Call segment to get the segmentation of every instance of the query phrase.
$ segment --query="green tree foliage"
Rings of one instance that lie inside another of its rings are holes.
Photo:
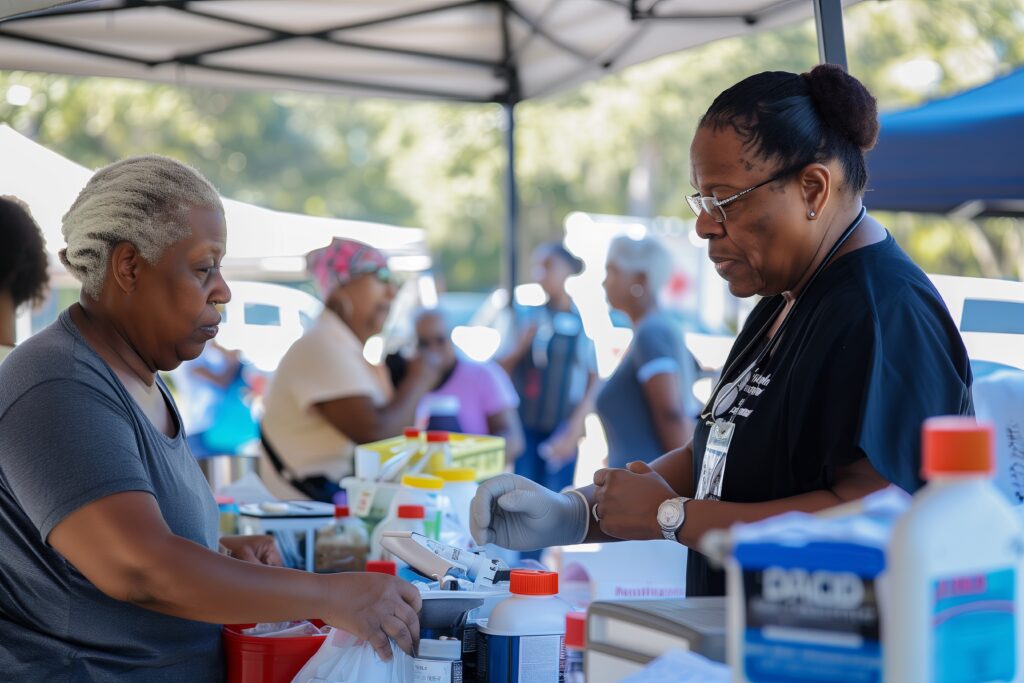
[[[154,84],[0,71],[0,94],[13,84],[27,85],[34,93],[28,105],[13,106],[0,99],[0,119],[82,165],[95,167],[132,153],[161,152],[194,163],[228,196],[282,210],[426,227],[439,261],[441,273],[450,289],[486,289],[498,283],[503,245],[505,165],[501,109],[497,106],[358,100],[305,94],[192,90]],[[560,234],[563,217],[573,210],[619,214],[688,216],[682,197],[689,188],[689,144],[698,118],[718,92],[751,73],[765,69],[806,70],[818,60],[813,24],[808,22],[782,30],[722,41],[651,62],[554,98],[518,105],[517,116],[522,250]],[[883,108],[901,107],[970,87],[1024,63],[1024,0],[866,0],[845,13],[851,70],[877,95]],[[889,216],[888,223],[919,262],[930,271],[989,276],[1024,276],[1021,223],[999,219],[970,224],[932,217]],[[931,80],[908,78],[908,61],[935,73]]]

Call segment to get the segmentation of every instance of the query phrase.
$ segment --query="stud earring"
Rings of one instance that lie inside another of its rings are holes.
[[[808,217],[813,219],[814,218],[816,217],[816,212],[812,210],[808,212]]]
[[[639,284],[634,284],[630,286],[630,294],[635,298],[639,298],[643,296],[645,292],[644,287]]]

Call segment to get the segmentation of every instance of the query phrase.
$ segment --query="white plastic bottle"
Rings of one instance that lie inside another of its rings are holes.
[[[560,683],[564,677],[566,661],[564,641],[567,614],[571,609],[569,604],[558,597],[558,574],[553,572],[526,570],[511,570],[510,596],[493,607],[486,625],[479,628],[477,678],[490,683]]]
[[[382,549],[380,541],[385,531],[406,531],[424,534],[424,507],[420,505],[400,505],[392,516],[390,515],[379,523],[372,534],[370,546],[370,560],[393,560],[400,568],[406,564],[398,558],[393,556],[388,552]]]
[[[1024,682],[1022,647],[1024,640],[1024,531],[1016,514],[991,482],[994,470],[993,429],[970,418],[946,417],[927,420],[923,432],[923,474],[929,483],[916,494],[910,509],[896,524],[887,552],[887,567],[882,596],[884,681],[896,683],[945,683]]]
[[[389,517],[397,514],[398,507],[404,505],[421,505],[425,508],[424,533],[428,538],[439,540],[441,513],[440,497],[445,481],[433,475],[417,474],[405,474],[401,480],[401,486],[394,496],[389,509]]]
[[[442,468],[435,472],[444,482],[441,494],[442,517],[439,538],[442,543],[468,549],[473,545],[470,533],[470,514],[471,504],[478,488],[475,468]]]

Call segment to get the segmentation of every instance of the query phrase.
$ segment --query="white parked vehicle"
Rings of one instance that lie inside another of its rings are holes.
[[[273,372],[288,349],[314,321],[323,309],[323,305],[317,298],[302,290],[278,284],[246,281],[233,281],[228,283],[232,293],[232,299],[224,308],[217,341],[225,348],[242,350],[243,357],[263,372]]]

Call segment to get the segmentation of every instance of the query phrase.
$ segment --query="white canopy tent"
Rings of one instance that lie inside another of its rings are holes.
[[[223,266],[226,276],[235,278],[292,279],[302,277],[304,267],[303,254],[328,244],[333,237],[349,237],[376,246],[387,254],[395,270],[410,271],[427,270],[431,264],[423,230],[366,222],[317,217],[280,212],[224,198],[226,221],[229,227],[227,253]],[[47,251],[54,257],[64,245],[61,229],[61,219],[91,175],[92,171],[44,147],[4,125],[0,126],[0,193],[17,196],[28,204],[46,239]],[[59,260],[51,259],[60,273]]]
[[[860,0],[108,0],[0,0],[0,69],[133,78],[204,87],[284,89],[504,104],[507,155],[506,284],[511,291],[516,275],[518,205],[515,170],[515,105],[525,99],[548,95],[653,58],[731,36],[749,34],[815,16],[822,61],[846,65],[841,9]]]
[[[12,18],[0,24],[0,68],[156,80],[191,86],[295,89],[466,101],[511,103],[555,93],[649,59],[726,37],[755,33],[812,16],[816,2],[805,0],[357,0],[91,0]]]

